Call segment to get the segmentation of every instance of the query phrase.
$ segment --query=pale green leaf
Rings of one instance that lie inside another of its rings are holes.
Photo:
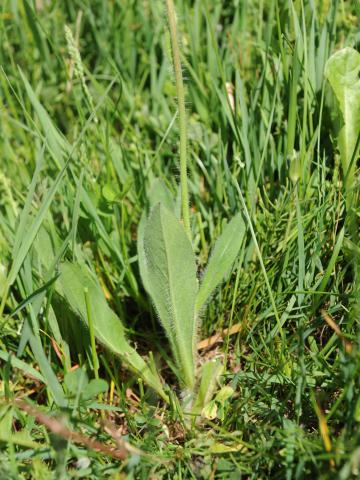
[[[182,375],[184,383],[190,388],[194,387],[196,334],[197,326],[195,314],[195,303],[198,286],[197,282],[195,257],[189,240],[183,227],[174,214],[159,203],[153,210],[146,224],[144,234],[144,243],[146,259],[147,277],[147,287],[156,309],[170,342],[177,366]]]
[[[220,236],[217,240],[202,279],[196,302],[196,312],[200,311],[214,291],[223,280],[228,273],[238,254],[245,235],[246,228],[241,214],[237,214],[226,226]]]
[[[337,99],[343,118],[344,124],[339,133],[339,146],[342,162],[344,175],[347,175],[348,185],[351,185],[356,162],[354,160],[351,168],[350,163],[353,157],[360,129],[360,53],[353,48],[347,47],[333,54],[327,62],[325,69],[325,75],[329,82]],[[350,166],[351,172],[347,171]]]
[[[69,263],[63,263],[60,268],[59,287],[59,293],[63,296],[70,306],[73,311],[77,314],[87,327],[87,314],[84,293],[84,288],[88,289],[89,296],[95,335],[98,341],[113,352],[121,357],[124,362],[139,375],[143,378],[145,382],[161,395],[166,400],[159,378],[151,370],[134,348],[132,348],[126,339],[124,328],[120,320],[114,312],[108,305],[100,286],[89,270],[85,266]]]
[[[150,189],[148,197],[150,204],[150,212],[154,206],[160,203],[173,213],[175,210],[175,204],[174,199],[172,194],[164,182],[161,179],[157,178],[152,182]]]
[[[218,387],[218,381],[223,371],[223,366],[221,360],[210,360],[202,365],[201,370],[201,380],[193,406],[192,411],[193,413],[198,414],[202,413],[206,405],[208,405],[211,401],[215,391]]]
[[[238,452],[243,451],[241,452],[246,452],[248,449],[245,445],[239,442],[231,445],[227,445],[223,443],[217,442],[216,442],[209,447],[209,451],[213,454],[220,454],[222,455],[227,453]]]
[[[215,419],[217,415],[218,407],[215,401],[210,401],[202,410],[202,416],[207,419],[210,420],[211,420]]]
[[[137,249],[139,269],[142,282],[145,289],[148,293],[150,291],[148,279],[148,274],[145,254],[144,245],[144,232],[147,220],[146,212],[144,211],[141,217],[138,225],[137,236]]]
[[[154,206],[160,203],[171,211],[175,211],[175,205],[170,191],[161,179],[156,178],[151,185],[148,197],[151,211]],[[144,246],[144,232],[147,219],[147,213],[145,209],[139,221],[137,236],[137,246],[139,269],[144,288],[149,294],[148,278]]]
[[[234,394],[234,390],[231,386],[227,385],[223,387],[222,387],[220,391],[217,394],[215,398],[215,401],[221,404],[223,404]]]

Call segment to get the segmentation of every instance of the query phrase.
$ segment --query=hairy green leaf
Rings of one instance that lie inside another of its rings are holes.
[[[116,354],[120,356],[127,365],[143,378],[145,382],[155,390],[161,396],[166,399],[161,383],[157,375],[153,373],[135,349],[131,347],[126,339],[124,328],[120,320],[107,303],[101,288],[91,273],[85,266],[69,263],[63,263],[60,268],[60,274],[59,283],[60,289],[59,293],[63,296],[73,310],[87,326],[87,314],[84,293],[84,288],[88,289],[89,296],[95,335],[99,342]]]
[[[175,211],[175,205],[171,193],[165,184],[161,179],[156,178],[151,185],[148,197],[151,211],[154,206],[160,203],[173,212]],[[149,294],[150,290],[148,285],[146,260],[144,246],[144,232],[147,219],[147,212],[144,210],[139,222],[137,234],[137,247],[139,267],[141,278],[145,289]]]
[[[182,379],[188,388],[193,388],[195,380],[195,355],[197,323],[195,313],[195,303],[198,286],[196,275],[196,269],[195,256],[190,242],[183,227],[174,214],[159,203],[153,210],[146,224],[144,234],[144,243],[146,259],[147,277],[147,287],[163,326],[169,339],[176,363],[182,375]]]
[[[137,245],[138,261],[140,274],[144,288],[149,293],[150,290],[148,284],[149,284],[148,280],[148,276],[146,260],[144,246],[144,232],[147,220],[146,212],[144,211],[141,217],[138,225],[137,236]]]
[[[347,47],[333,54],[327,62],[325,70],[325,75],[329,82],[337,99],[343,118],[344,124],[339,133],[339,146],[343,168],[343,172],[346,177],[345,183],[346,188],[351,187],[356,164],[356,154],[355,150],[360,129],[360,53],[353,48]]]
[[[217,240],[202,279],[196,302],[196,311],[199,312],[217,287],[223,280],[226,275],[229,271],[237,256],[245,235],[246,228],[241,214],[237,214],[226,226],[220,236]]]
[[[161,179],[157,178],[152,182],[150,189],[148,197],[150,205],[150,212],[153,207],[160,203],[172,212],[175,212],[175,203],[171,192],[166,185]]]

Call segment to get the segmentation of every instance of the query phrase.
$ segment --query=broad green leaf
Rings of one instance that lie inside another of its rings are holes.
[[[353,48],[347,47],[333,54],[327,62],[325,69],[325,75],[329,82],[337,99],[343,118],[344,124],[339,133],[339,146],[342,162],[343,172],[346,177],[346,188],[351,186],[356,164],[355,160],[350,164],[353,157],[355,158],[356,152],[354,152],[360,130],[360,54]]]
[[[64,377],[64,383],[67,389],[71,394],[76,395],[81,392],[85,389],[89,382],[88,376],[84,368],[80,367],[75,370],[67,372]]]
[[[89,380],[85,370],[82,367],[77,369],[69,372],[65,375],[64,380],[66,386],[69,392],[70,393],[75,396],[81,394],[82,398],[87,400],[95,397],[101,393],[105,393],[108,388],[107,382],[103,379],[97,378]]]
[[[154,206],[160,203],[173,212],[175,211],[175,205],[171,193],[162,180],[157,178],[152,183],[148,197],[151,211]],[[150,290],[148,285],[146,260],[144,246],[144,232],[147,219],[147,213],[145,209],[138,224],[137,239],[137,247],[139,267],[140,273],[144,288],[149,294]]]
[[[153,373],[135,349],[131,347],[126,339],[124,329],[120,320],[107,303],[101,288],[91,273],[85,266],[69,263],[63,263],[60,268],[59,287],[59,293],[63,296],[70,306],[73,311],[77,314],[86,326],[88,326],[85,300],[84,295],[84,288],[88,289],[94,326],[95,335],[99,342],[116,354],[120,356],[125,363],[139,375],[143,378],[145,382],[155,390],[162,398],[167,399],[158,376]]]
[[[223,280],[228,273],[237,256],[243,241],[245,234],[246,227],[241,214],[237,214],[226,226],[220,236],[217,240],[202,279],[196,302],[196,312],[200,311],[214,291]]]
[[[144,243],[146,259],[147,277],[147,286],[156,309],[170,342],[177,366],[182,375],[182,379],[188,388],[192,389],[194,385],[195,369],[195,355],[197,323],[195,313],[195,303],[198,287],[196,275],[196,267],[195,258],[192,247],[183,227],[174,214],[159,203],[153,210],[146,224],[144,234]]]
[[[104,393],[106,393],[108,389],[108,385],[106,381],[103,379],[97,378],[99,379],[94,379],[90,380],[90,381],[86,387],[83,392],[83,398],[88,400],[89,399],[96,398],[99,394]]]
[[[152,182],[150,189],[148,198],[149,198],[150,207],[150,211],[159,203],[160,203],[173,213],[175,210],[175,204],[173,196],[168,188],[164,182],[161,179],[157,178]]]

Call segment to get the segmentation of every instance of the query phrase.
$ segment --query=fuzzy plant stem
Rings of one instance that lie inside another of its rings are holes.
[[[178,102],[179,121],[180,141],[180,174],[181,196],[182,217],[185,230],[191,240],[190,217],[187,178],[187,127],[185,103],[185,95],[180,56],[180,52],[177,33],[176,18],[175,9],[173,0],[166,0],[167,11],[168,15],[168,22],[170,34],[175,79]]]

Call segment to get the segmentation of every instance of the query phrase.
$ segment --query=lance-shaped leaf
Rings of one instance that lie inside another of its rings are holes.
[[[154,206],[160,203],[173,212],[175,211],[175,205],[170,191],[161,179],[156,178],[152,183],[148,196],[149,204],[149,211],[151,211]],[[147,276],[147,269],[144,246],[144,232],[147,219],[147,212],[145,209],[141,216],[137,233],[137,246],[139,269],[144,288],[149,294],[149,290]]]
[[[195,377],[195,360],[196,330],[195,303],[198,286],[197,282],[195,257],[189,240],[183,227],[174,214],[159,203],[152,211],[150,216],[146,223],[144,234],[144,242],[147,271],[147,287],[163,326],[169,339],[178,369],[185,385],[191,389],[194,387]]]
[[[342,114],[344,124],[339,133],[339,147],[342,161],[343,173],[346,177],[345,184],[346,190],[352,185],[356,162],[356,154],[355,150],[360,129],[360,53],[349,47],[340,50],[331,56],[326,65],[325,70],[325,75],[329,82],[338,101],[338,104]]]
[[[226,226],[218,239],[212,252],[201,282],[196,302],[196,312],[199,312],[230,270],[237,256],[244,238],[246,229],[244,221],[241,214],[237,214]]]
[[[107,303],[101,288],[87,267],[69,263],[63,263],[60,268],[60,274],[58,290],[74,312],[80,317],[86,327],[88,326],[87,313],[84,292],[84,288],[88,289],[91,310],[94,326],[94,332],[98,341],[113,352],[121,357],[123,361],[163,398],[167,400],[159,378],[149,367],[135,349],[131,347],[126,339],[123,325],[120,320]]]

